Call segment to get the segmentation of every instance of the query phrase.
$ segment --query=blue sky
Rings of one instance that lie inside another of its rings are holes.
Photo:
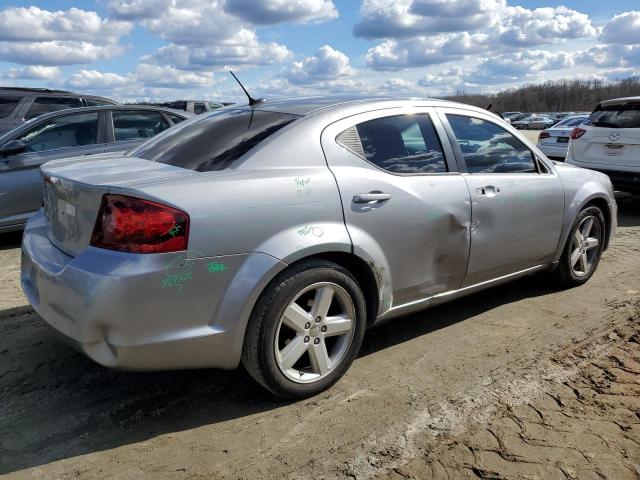
[[[0,85],[20,85],[62,88],[99,94],[123,101],[186,98],[205,98],[215,100],[239,100],[239,92],[226,72],[232,67],[255,94],[274,96],[350,91],[423,95],[444,95],[463,90],[469,92],[493,92],[527,83],[564,78],[614,80],[640,74],[640,2],[636,0],[597,1],[591,0],[387,0],[102,0],[78,2],[60,0],[26,1],[5,0],[0,7]]]

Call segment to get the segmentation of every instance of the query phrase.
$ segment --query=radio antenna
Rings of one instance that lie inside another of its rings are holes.
[[[251,96],[247,90],[243,85],[235,74],[230,70],[230,73],[237,82],[242,89],[245,94],[248,98],[249,102],[249,106],[252,106],[260,104],[266,101],[265,100],[264,98],[260,98],[256,99]]]

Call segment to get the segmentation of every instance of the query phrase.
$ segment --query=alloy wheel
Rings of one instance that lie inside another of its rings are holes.
[[[590,215],[584,218],[580,223],[575,230],[572,241],[570,264],[573,274],[577,277],[581,277],[589,274],[598,255],[602,234],[600,223],[595,217]]]
[[[279,320],[274,341],[275,357],[278,367],[288,379],[297,383],[312,383],[329,375],[344,359],[354,335],[355,323],[355,306],[350,296],[344,288],[332,282],[321,282],[310,285],[297,294],[285,309]]]

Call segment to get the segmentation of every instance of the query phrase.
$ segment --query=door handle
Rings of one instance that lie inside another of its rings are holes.
[[[480,187],[476,189],[476,191],[478,195],[482,195],[490,197],[497,195],[500,191],[500,189],[496,187],[492,186],[483,186],[485,187]]]
[[[379,192],[371,192],[369,193],[364,193],[358,194],[353,197],[353,203],[359,203],[380,202],[388,200],[391,198],[391,194]]]

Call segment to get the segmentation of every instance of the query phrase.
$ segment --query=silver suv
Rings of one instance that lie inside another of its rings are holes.
[[[39,88],[25,88],[3,87],[0,90],[0,134],[12,129],[29,120],[43,114],[68,108],[87,107],[93,107],[107,105],[117,105],[115,101],[97,96],[83,95],[61,90],[54,90]]]
[[[640,195],[640,97],[629,97],[604,101],[600,103],[586,122],[573,130],[570,136],[569,146],[566,161],[571,164],[599,171],[609,176],[615,189]]]

